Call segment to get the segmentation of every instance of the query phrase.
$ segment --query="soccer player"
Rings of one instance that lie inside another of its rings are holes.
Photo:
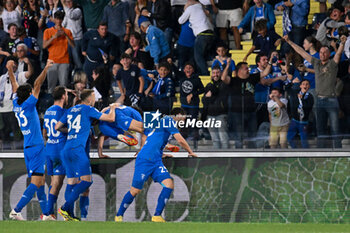
[[[115,119],[115,105],[111,105],[111,111],[107,114],[102,113],[93,107],[95,103],[95,99],[94,90],[86,89],[81,92],[80,99],[81,97],[81,103],[69,109],[56,125],[54,130],[58,130],[67,124],[68,126],[68,132],[67,141],[61,155],[64,164],[66,169],[66,175],[68,179],[68,183],[66,189],[68,189],[66,202],[57,212],[67,221],[74,221],[77,219],[74,217],[73,210],[74,202],[78,199],[79,195],[86,191],[92,185],[91,168],[88,156],[87,157],[85,147],[89,136],[91,124],[94,119],[104,121],[113,122]],[[80,179],[80,183],[78,183],[78,178]]]
[[[44,69],[35,81],[33,89],[29,84],[20,85],[19,87],[13,72],[15,65],[13,61],[8,63],[8,70],[13,92],[17,94],[17,95],[13,101],[14,108],[13,108],[24,138],[24,156],[28,174],[31,179],[31,182],[23,194],[20,200],[14,209],[9,213],[9,218],[15,220],[24,220],[21,214],[21,210],[27,205],[36,193],[39,200],[39,203],[43,213],[47,218],[48,214],[46,210],[46,197],[44,188],[45,180],[44,174],[45,172],[45,163],[46,159],[44,151],[44,142],[42,137],[39,117],[36,109],[36,105],[40,91],[41,86],[45,79],[48,70],[53,64],[53,60],[48,60]]]
[[[161,215],[166,203],[170,196],[174,188],[173,180],[168,171],[162,162],[162,156],[170,156],[162,153],[171,135],[175,138],[180,145],[182,147],[188,152],[188,156],[193,157],[198,157],[193,152],[186,141],[181,135],[175,125],[174,119],[176,121],[184,120],[185,111],[179,107],[172,110],[173,118],[166,116],[161,119],[160,126],[162,127],[154,129],[148,133],[146,142],[138,154],[136,159],[135,168],[131,189],[125,195],[115,218],[115,222],[120,222],[123,220],[123,216],[127,208],[132,202],[137,194],[141,192],[143,185],[148,179],[150,175],[154,181],[160,183],[163,187],[158,199],[158,201],[155,213],[151,220],[154,222],[165,222]]]
[[[65,87],[61,86],[56,86],[53,92],[54,104],[45,112],[44,121],[44,125],[43,134],[47,139],[46,148],[45,148],[47,159],[47,173],[51,178],[51,183],[48,196],[47,209],[49,215],[52,220],[56,220],[54,213],[54,204],[56,203],[59,192],[62,186],[65,175],[65,170],[61,158],[60,153],[66,142],[67,134],[55,130],[55,126],[60,119],[65,113],[64,105],[66,105],[68,101],[68,96]]]

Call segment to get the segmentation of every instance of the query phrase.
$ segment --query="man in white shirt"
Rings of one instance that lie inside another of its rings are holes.
[[[213,26],[209,19],[207,13],[202,5],[198,1],[194,0],[188,0],[184,8],[184,12],[178,20],[179,24],[184,24],[189,19],[194,34],[196,37],[194,48],[194,56],[197,67],[200,75],[208,75],[208,68],[206,62],[206,56],[213,46],[214,41],[214,37]]]
[[[16,136],[19,129],[16,120],[14,113],[12,110],[13,109],[12,98],[13,100],[12,86],[9,78],[9,74],[7,71],[5,74],[0,76],[0,118],[2,118],[3,128],[0,128],[0,138],[5,141],[9,140],[11,138],[10,135]],[[31,71],[23,72],[18,72],[18,63],[17,58],[13,57],[8,57],[6,69],[10,61],[15,61],[14,74],[16,78],[19,85],[26,83],[27,79],[31,76],[32,72]]]

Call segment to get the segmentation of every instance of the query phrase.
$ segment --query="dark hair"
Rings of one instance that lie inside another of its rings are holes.
[[[9,31],[11,27],[14,26],[17,28],[18,28],[17,24],[13,23],[10,23],[7,28]]]
[[[120,58],[120,60],[125,59],[123,58],[132,59],[132,58],[129,54],[125,53],[123,53]]]
[[[212,67],[212,70],[220,70],[221,72],[221,69],[219,65],[214,65],[216,66]]]
[[[80,97],[81,101],[85,101],[88,97],[90,97],[93,92],[94,94],[94,91],[90,89],[85,89],[81,92]]]
[[[310,81],[307,79],[302,79],[300,82],[300,84],[304,82],[305,81],[307,81],[310,85]]]
[[[248,63],[246,62],[240,62],[236,65],[236,69],[237,71],[242,68],[243,64],[244,65],[248,66]]]
[[[180,114],[181,115],[186,115],[186,113],[184,109],[179,107],[175,107],[177,108],[173,108],[171,111],[171,115],[175,116]]]
[[[60,11],[56,11],[54,14],[54,18],[56,19],[63,20],[65,16],[65,15],[64,11],[58,10]]]
[[[98,28],[101,26],[108,26],[107,22],[103,21],[101,21],[98,26]]]
[[[17,30],[17,36],[19,36],[19,37],[23,35],[26,35],[26,31],[24,27],[18,27]]]
[[[194,70],[195,68],[195,66],[193,62],[189,61],[187,61],[186,63],[185,61],[184,67],[186,67],[188,65],[192,66]]]
[[[159,64],[159,68],[163,67],[167,69],[169,71],[171,71],[171,67],[169,63],[167,62],[162,62]]]
[[[313,46],[318,53],[319,51],[322,46],[321,42],[316,39],[316,38],[312,36],[309,36],[304,39],[308,41],[308,42],[313,44]]]
[[[32,86],[30,84],[26,83],[22,85],[18,87],[18,88],[16,92],[18,98],[17,100],[17,104],[20,105],[24,102],[29,98],[32,91]]]
[[[52,96],[53,94],[54,101],[59,100],[65,95],[66,91],[65,87],[61,86],[56,86],[54,90]]]
[[[129,38],[132,37],[133,37],[141,42],[142,41],[142,37],[141,37],[140,33],[136,32],[132,32],[132,34],[131,32]]]
[[[228,49],[228,47],[226,43],[222,41],[221,41],[217,44],[216,49],[217,49],[221,47],[225,48],[223,49]]]
[[[7,62],[11,60],[15,62],[13,63],[17,63],[15,64],[18,65],[18,58],[14,56],[10,55],[12,56],[7,57]]]
[[[257,21],[254,26],[254,30],[257,32],[262,30],[267,29],[267,20],[265,19],[261,19]]]
[[[347,27],[345,26],[340,26],[338,29],[339,38],[343,35],[345,35],[347,38],[349,35],[349,31]]]
[[[268,56],[264,54],[258,54],[255,59],[255,63],[258,64],[260,62],[261,58],[261,57]]]
[[[274,90],[278,91],[281,95],[282,92],[281,89],[277,87],[273,87],[271,90],[271,92]]]
[[[347,12],[345,18],[346,16],[349,20],[350,18],[350,11]],[[349,2],[349,4],[350,4],[350,3]]]

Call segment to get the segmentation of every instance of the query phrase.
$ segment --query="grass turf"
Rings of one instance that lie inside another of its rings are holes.
[[[135,223],[95,222],[50,222],[30,221],[26,222],[0,221],[0,233],[67,233],[110,233],[114,232],[133,233],[163,233],[167,232],[172,233],[205,233],[209,232],[220,233],[234,232],[241,233],[323,233],[331,233],[350,232],[350,225],[344,224],[282,224],[262,223],[258,224],[240,223],[196,223],[192,222],[170,223],[153,223],[149,222]]]

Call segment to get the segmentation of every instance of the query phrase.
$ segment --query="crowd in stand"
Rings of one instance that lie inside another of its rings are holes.
[[[96,0],[3,0],[0,9],[0,140],[20,140],[21,136],[12,109],[12,90],[6,67],[8,61],[14,60],[16,64],[16,76],[19,84],[28,83],[33,84],[47,59],[53,60],[54,64],[47,73],[47,82],[39,99],[38,109],[41,114],[54,102],[51,95],[57,84],[69,88],[70,106],[74,105],[84,88],[92,88],[95,92],[97,108],[101,109],[116,101],[148,111],[159,109],[163,114],[169,114],[179,92],[179,101],[189,117],[194,118],[219,120],[223,123],[220,129],[209,128],[208,132],[196,129],[184,132],[185,136],[197,141],[202,137],[211,138],[214,148],[230,149],[229,139],[234,139],[236,148],[248,148],[265,147],[276,148],[299,147],[308,148],[310,136],[317,137],[317,147],[342,147],[341,141],[350,131],[350,70],[348,60],[350,56],[350,0],[329,1],[333,6],[326,12],[326,1],[319,0],[321,13],[315,15],[313,25],[307,25],[310,8],[310,0],[263,1],[259,0]],[[242,61],[237,60],[228,53],[230,49],[241,49],[241,36],[248,33],[252,37],[252,46]],[[275,30],[276,14],[283,14],[283,35],[278,35]],[[248,65],[247,59],[252,53],[256,53],[256,65]],[[201,77],[211,75],[211,82],[204,86]],[[234,43],[230,43],[230,34],[234,35]],[[200,109],[200,95],[203,105]],[[295,141],[300,137],[300,144]],[[264,138],[269,138],[266,144]]]

